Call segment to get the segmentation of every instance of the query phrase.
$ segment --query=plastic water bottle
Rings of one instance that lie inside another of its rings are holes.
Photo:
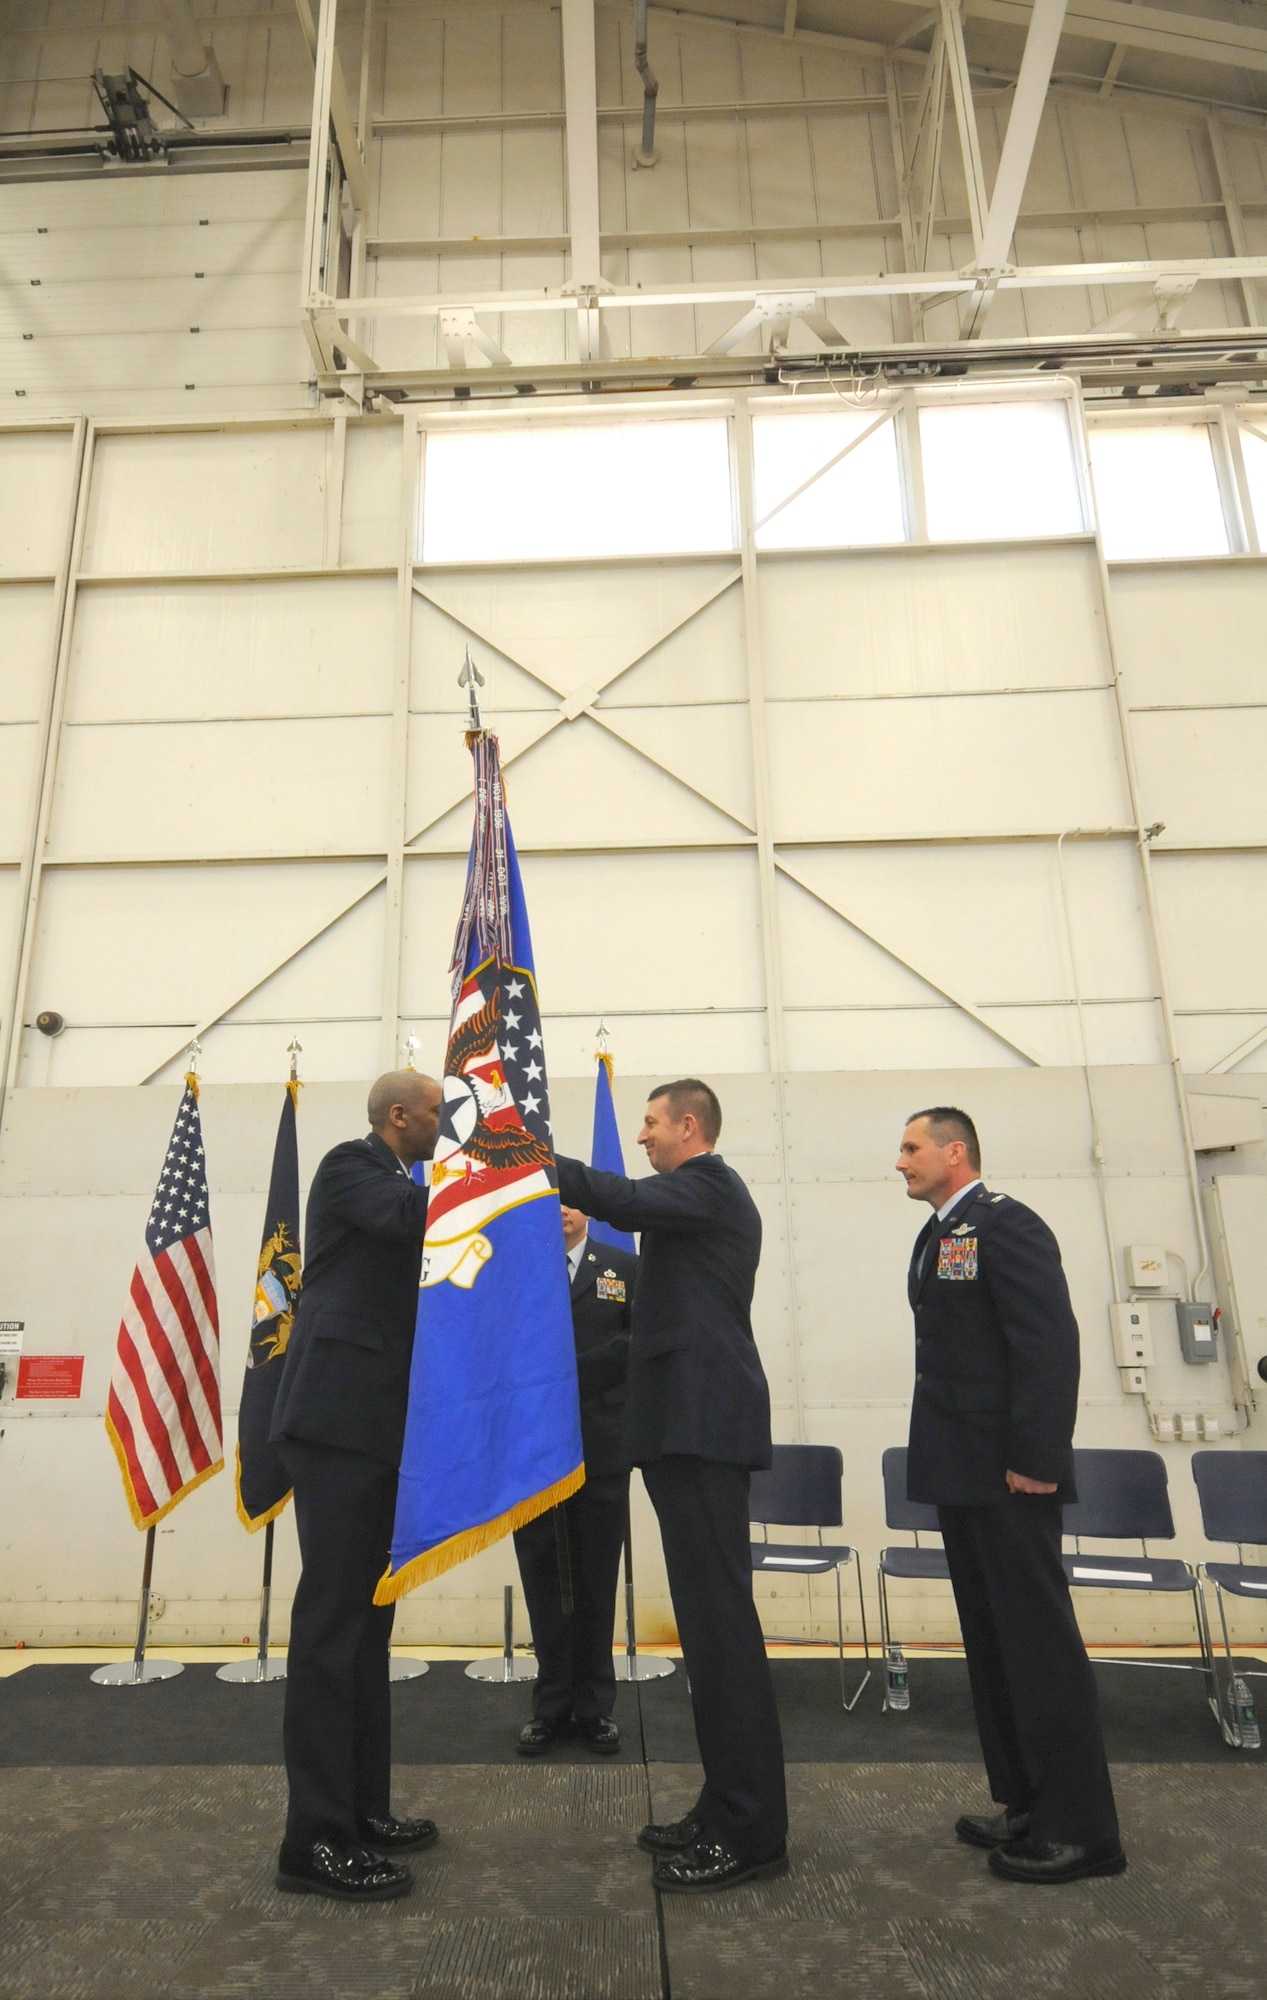
[[[910,1709],[910,1698],[908,1671],[906,1659],[900,1644],[892,1642],[888,1649],[886,1671],[886,1705],[890,1710],[903,1711]]]
[[[1228,1699],[1234,1738],[1241,1749],[1256,1750],[1261,1747],[1261,1733],[1256,1718],[1251,1694],[1245,1678],[1236,1675],[1232,1681]]]

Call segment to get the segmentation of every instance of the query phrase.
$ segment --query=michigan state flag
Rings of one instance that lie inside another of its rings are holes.
[[[583,1483],[576,1362],[539,1009],[526,907],[505,808],[496,736],[480,730],[467,736],[475,761],[475,828],[452,965],[454,990],[439,1132],[432,1171],[406,1431],[390,1565],[376,1592],[376,1603],[388,1604],[554,1506]]]
[[[290,1495],[291,1483],[269,1438],[275,1397],[288,1344],[301,1282],[296,1104],[299,1085],[293,1081],[287,1085],[276,1138],[254,1300],[253,1319],[239,1414],[237,1477],[237,1512],[244,1526],[253,1533],[277,1517]]]

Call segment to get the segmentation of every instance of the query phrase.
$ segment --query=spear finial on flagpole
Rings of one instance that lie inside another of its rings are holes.
[[[196,1035],[186,1049],[187,1068],[184,1081],[197,1098],[199,1086],[198,1066],[203,1052],[200,1040]]]
[[[468,642],[465,651],[464,661],[458,677],[458,686],[466,688],[468,696],[468,716],[467,727],[469,733],[480,733],[484,730],[477,688],[484,685],[484,677],[476,665]]]
[[[298,1081],[298,1057],[302,1052],[302,1044],[295,1037],[288,1046],[288,1053],[290,1060],[290,1081],[293,1083]]]
[[[412,1072],[416,1067],[414,1058],[420,1045],[419,1039],[410,1033],[402,1045],[403,1067]]]
[[[597,1059],[608,1059],[610,1052],[610,1046],[609,1035],[604,1021],[600,1020],[596,1033],[597,1048],[595,1053]]]

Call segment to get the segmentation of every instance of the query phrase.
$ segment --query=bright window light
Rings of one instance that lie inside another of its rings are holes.
[[[726,419],[537,427],[465,432],[435,431],[426,439],[420,555],[427,562],[526,560],[705,552],[735,547]]]
[[[875,411],[759,414],[753,419],[756,544],[763,549],[860,545],[900,542],[907,539],[894,425],[891,417]],[[879,427],[842,457],[854,439],[862,437],[879,420]]]
[[[919,422],[929,536],[936,540],[1016,539],[1081,533],[1084,525],[1065,404],[1059,400],[932,406],[920,409]]]
[[[1260,549],[1267,552],[1267,410],[1248,413],[1242,420],[1240,434],[1245,468]],[[1248,427],[1251,422],[1255,425],[1253,431]]]
[[[1227,553],[1230,544],[1207,424],[1090,429],[1090,449],[1104,551],[1110,559],[1186,557]]]

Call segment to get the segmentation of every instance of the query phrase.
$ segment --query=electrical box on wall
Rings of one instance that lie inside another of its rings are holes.
[[[1197,1365],[1216,1361],[1218,1352],[1215,1334],[1215,1310],[1213,1306],[1200,1302],[1176,1301],[1176,1308],[1181,1348],[1185,1362]]]
[[[1164,1246],[1148,1244],[1127,1245],[1126,1256],[1128,1283],[1134,1289],[1159,1289],[1165,1285],[1167,1273],[1167,1258]]]
[[[1120,1370],[1133,1370],[1151,1365],[1153,1360],[1153,1348],[1148,1305],[1143,1301],[1110,1304],[1109,1313],[1115,1359]]]

